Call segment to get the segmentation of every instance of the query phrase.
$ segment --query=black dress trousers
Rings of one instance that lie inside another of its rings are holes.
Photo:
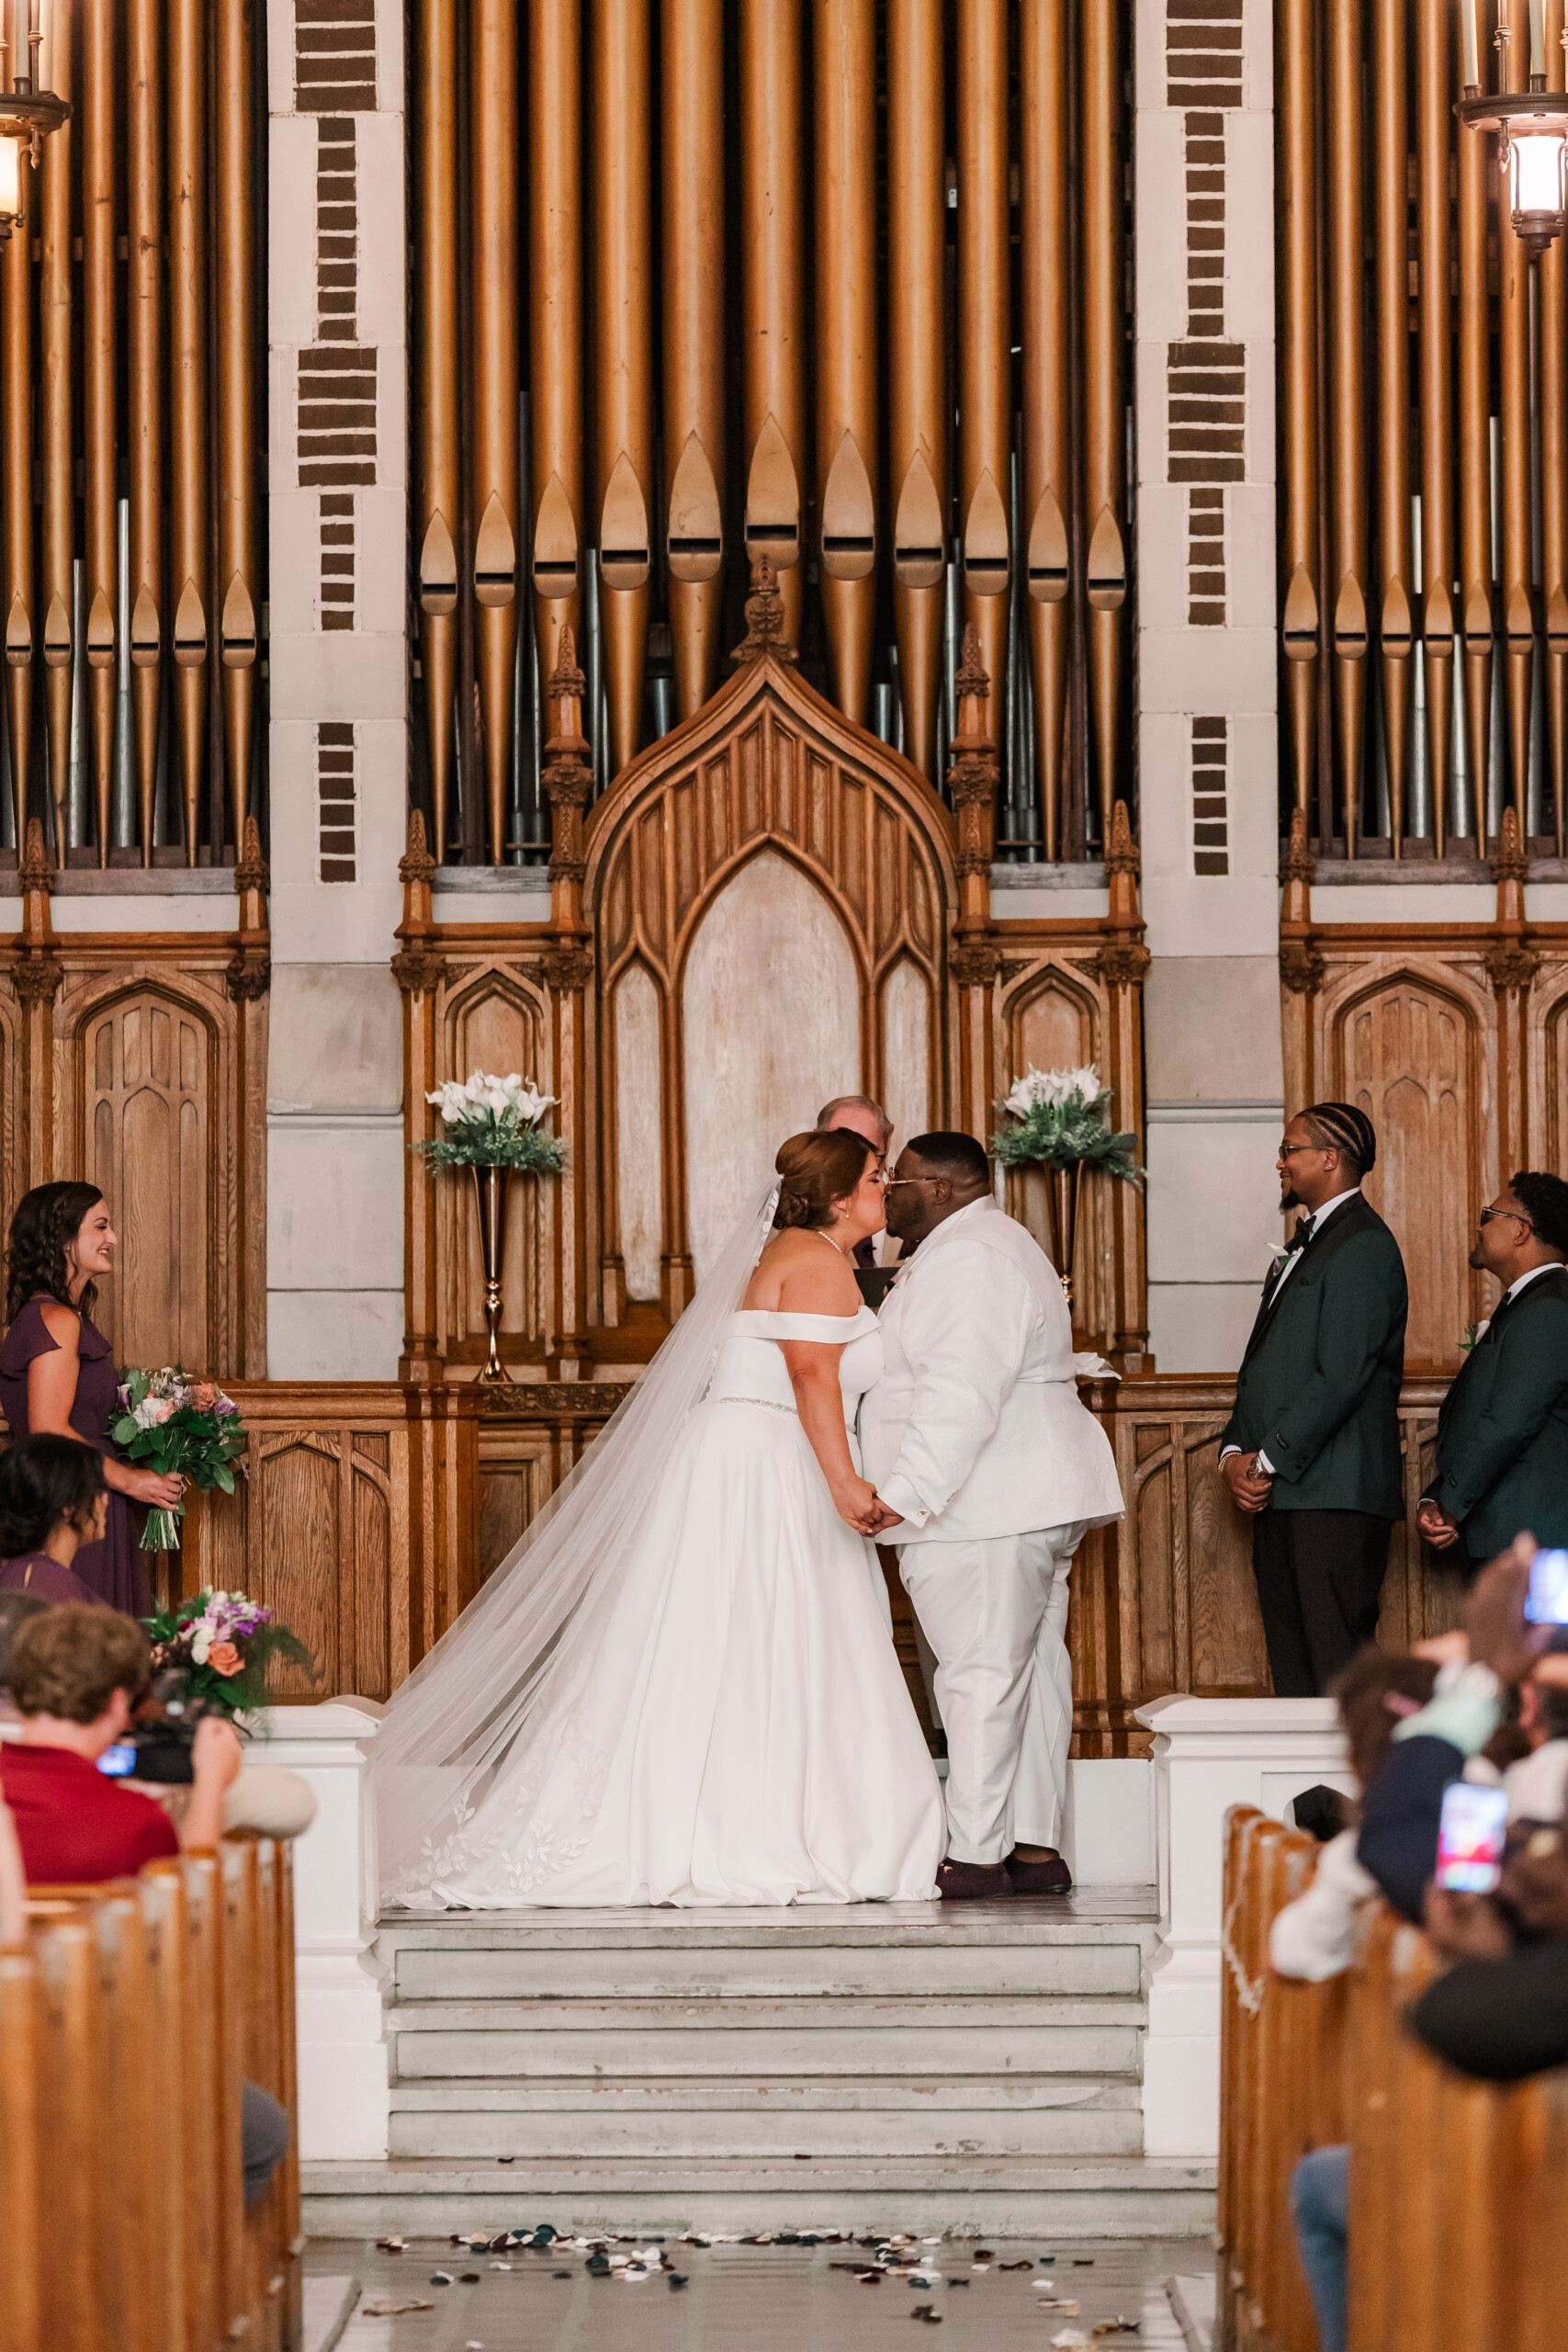
[[[1392,1526],[1390,1520],[1354,1510],[1314,1510],[1281,1511],[1266,1509],[1254,1522],[1253,1562],[1275,1696],[1317,1696],[1358,1651],[1374,1639]]]

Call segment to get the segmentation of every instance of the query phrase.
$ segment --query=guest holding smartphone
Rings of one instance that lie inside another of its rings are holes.
[[[7,1330],[0,1350],[0,1401],[14,1437],[44,1432],[83,1440],[100,1454],[109,1498],[104,1539],[80,1547],[71,1564],[74,1575],[108,1605],[138,1618],[150,1612],[151,1596],[129,1504],[174,1509],[179,1498],[182,1481],[175,1475],[161,1476],[121,1461],[108,1431],[117,1406],[117,1378],[109,1343],[92,1319],[96,1277],[110,1273],[117,1240],[101,1191],[85,1182],[61,1182],[34,1188],[23,1197],[11,1222],[7,1265]]]

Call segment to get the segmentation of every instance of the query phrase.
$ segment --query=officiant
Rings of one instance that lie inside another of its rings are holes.
[[[834,1097],[820,1109],[816,1124],[818,1130],[842,1129],[859,1134],[874,1146],[884,1163],[887,1162],[894,1132],[893,1125],[882,1104],[862,1094]],[[878,1310],[892,1283],[898,1249],[886,1232],[857,1243],[853,1260],[857,1283],[867,1306]]]
[[[1281,1208],[1301,1210],[1289,1247],[1270,1267],[1238,1375],[1235,1409],[1221,1439],[1220,1469],[1237,1509],[1253,1520],[1253,1562],[1275,1696],[1316,1696],[1359,1649],[1374,1638],[1392,1525],[1404,1508],[1397,1412],[1407,1311],[1406,1279],[1397,1241],[1359,1189],[1377,1154],[1373,1124],[1356,1104],[1323,1102],[1287,1124],[1277,1159]]]

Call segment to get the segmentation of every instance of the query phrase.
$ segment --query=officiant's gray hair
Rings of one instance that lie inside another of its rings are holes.
[[[885,1150],[893,1132],[893,1124],[883,1105],[873,1099],[861,1094],[845,1094],[831,1099],[818,1113],[816,1124],[818,1130],[829,1129],[832,1122],[840,1113],[852,1110],[867,1111],[874,1114],[880,1125],[881,1134],[881,1148]]]

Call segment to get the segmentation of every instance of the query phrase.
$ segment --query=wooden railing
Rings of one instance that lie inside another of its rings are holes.
[[[1309,1884],[1316,1866],[1314,1841],[1249,1807],[1234,1808],[1226,1822],[1216,2347],[1234,2352],[1315,2352],[1319,2339],[1290,2220],[1290,2179],[1299,2157],[1318,2145],[1350,2144],[1349,2352],[1542,2352],[1560,2342],[1568,2290],[1568,2249],[1560,2218],[1568,2205],[1568,2069],[1498,2087],[1447,2067],[1406,2030],[1404,2013],[1441,1965],[1425,1937],[1387,1911],[1375,1917],[1361,1957],[1348,1973],[1315,1985],[1280,1978],[1269,1970],[1269,1931],[1276,1913]]]
[[[27,1942],[0,1951],[0,2341],[8,2352],[210,2352],[242,2333],[263,2352],[294,2352],[300,2340],[299,2163],[291,2149],[253,2213],[243,2213],[240,2100],[248,2079],[296,2111],[292,1894],[288,1847],[266,1839],[230,1838],[219,1849],[152,1864],[136,1878],[96,1886],[31,1890]]]

